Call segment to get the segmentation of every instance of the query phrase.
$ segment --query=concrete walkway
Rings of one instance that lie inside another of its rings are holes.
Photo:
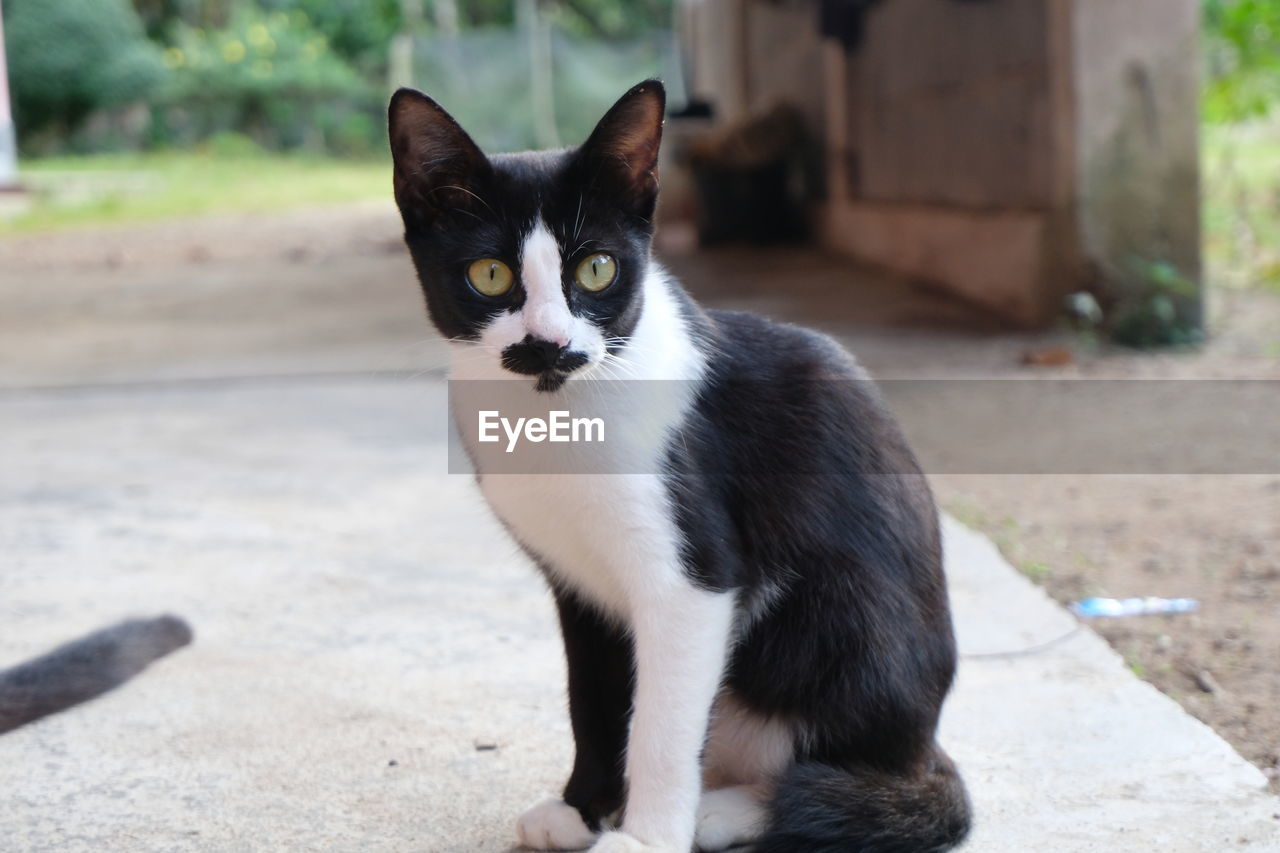
[[[505,851],[513,844],[512,821],[527,803],[561,785],[571,754],[558,641],[549,597],[463,477],[446,474],[444,388],[435,364],[404,263],[392,254],[369,252],[318,283],[319,270],[213,265],[186,273],[204,308],[171,296],[155,311],[154,291],[172,284],[161,271],[111,278],[111,304],[92,293],[103,277],[51,272],[64,286],[42,298],[37,278],[0,277],[0,309],[23,304],[25,314],[0,310],[0,348],[12,353],[14,335],[45,342],[23,366],[3,361],[0,417],[0,668],[127,615],[174,612],[193,624],[196,641],[112,694],[0,737],[0,851],[150,850]],[[985,539],[949,520],[947,556],[964,662],[944,719],[943,741],[966,773],[979,815],[971,851],[1271,851],[1280,849],[1280,801],[1264,792],[1264,778],[1216,735],[1130,673],[1114,653],[1008,566]],[[225,310],[223,327],[192,335],[203,313]],[[345,313],[353,328],[335,343],[324,334]],[[405,352],[426,372],[387,372]],[[343,362],[359,375],[304,375]],[[988,657],[1068,636],[1036,653]],[[249,294],[279,286],[266,312]],[[308,305],[308,285],[333,296]]]

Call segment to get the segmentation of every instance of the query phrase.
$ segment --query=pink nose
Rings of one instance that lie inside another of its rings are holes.
[[[564,305],[541,303],[525,307],[524,315],[526,331],[534,338],[554,343],[562,347],[568,347],[571,338],[572,318]]]
[[[554,345],[561,350],[566,349],[569,345],[570,340],[568,334],[553,334],[544,339],[543,343]]]

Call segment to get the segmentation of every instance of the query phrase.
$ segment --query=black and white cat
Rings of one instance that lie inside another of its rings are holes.
[[[588,474],[509,474],[478,469],[478,484],[495,513],[548,579],[557,603],[566,651],[576,759],[563,796],[534,805],[517,823],[525,847],[602,853],[685,853],[751,843],[759,853],[838,853],[946,851],[964,839],[971,819],[963,782],[934,738],[941,705],[953,679],[956,654],[942,568],[937,514],[929,489],[895,424],[852,359],[828,337],[751,315],[700,309],[650,257],[665,95],[660,82],[646,81],[623,96],[579,149],[486,157],[444,109],[418,91],[399,90],[389,107],[395,193],[432,322],[451,343],[453,380],[523,377],[524,393],[560,398],[569,409],[576,395],[614,393],[613,408],[627,421],[629,391],[645,380],[677,380],[659,442],[610,436],[616,468]]]

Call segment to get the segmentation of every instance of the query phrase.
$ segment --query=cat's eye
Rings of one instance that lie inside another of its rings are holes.
[[[600,292],[612,284],[616,278],[618,270],[616,261],[611,255],[600,253],[586,257],[578,266],[575,275],[576,284],[584,290],[591,292]]]
[[[486,296],[499,296],[505,294],[511,289],[514,279],[513,274],[509,266],[499,260],[491,258],[486,258],[475,261],[468,266],[467,275],[468,281],[475,290]]]

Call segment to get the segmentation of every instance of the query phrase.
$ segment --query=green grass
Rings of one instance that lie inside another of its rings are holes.
[[[253,150],[249,143],[209,145],[198,151],[68,157],[24,161],[21,166],[22,181],[34,191],[30,210],[11,218],[0,218],[0,234],[103,224],[137,222],[216,213],[267,212],[325,204],[390,198],[390,164],[383,161],[342,160],[300,155],[276,155]],[[1237,286],[1266,286],[1280,290],[1280,122],[1273,120],[1234,126],[1205,126],[1203,134],[1203,163],[1205,250],[1215,283]]]
[[[118,223],[138,222],[208,214],[267,212],[325,204],[391,198],[390,163],[248,152],[218,155],[206,151],[139,154],[103,155],[33,160],[20,163],[21,181],[32,190],[30,209],[0,222],[0,234]]]
[[[985,513],[974,500],[964,496],[958,496],[947,502],[945,510],[963,524],[986,534],[1005,558],[1034,583],[1044,585],[1053,575],[1051,564],[1030,559],[1024,552],[1018,523],[1015,519],[1007,517],[997,522]]]
[[[1203,135],[1203,212],[1205,252],[1214,283],[1235,286],[1262,286],[1280,290],[1280,122],[1274,119],[1233,126],[1206,126]]]

